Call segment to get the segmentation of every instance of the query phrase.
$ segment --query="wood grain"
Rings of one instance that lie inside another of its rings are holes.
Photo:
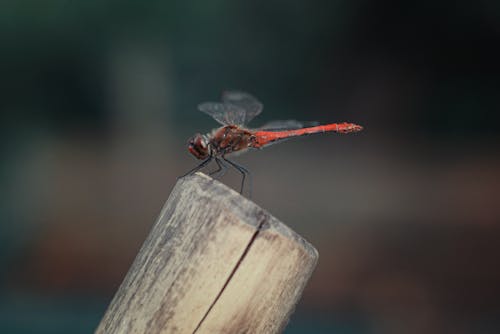
[[[178,181],[145,242],[97,328],[96,333],[276,333],[283,330],[317,262],[318,254],[314,247],[286,226],[257,205],[221,183],[198,173]]]

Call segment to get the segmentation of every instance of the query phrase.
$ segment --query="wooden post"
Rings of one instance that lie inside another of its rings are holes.
[[[154,226],[113,299],[95,333],[278,333],[283,330],[317,262],[318,254],[315,248],[286,226],[257,205],[221,183],[201,173],[179,179]]]

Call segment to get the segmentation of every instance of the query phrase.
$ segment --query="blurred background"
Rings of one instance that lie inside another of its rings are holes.
[[[496,1],[247,1],[189,1],[7,0],[0,3],[0,154],[0,330],[6,333],[92,333],[176,182],[176,178],[199,163],[186,150],[187,139],[196,132],[208,132],[219,124],[196,110],[197,103],[218,99],[224,89],[248,90],[265,104],[264,113],[252,122],[255,127],[275,118],[325,122],[350,121],[366,126],[364,132],[344,136],[333,134],[313,136],[276,145],[234,159],[254,172],[254,200],[315,245],[320,253],[320,262],[285,333],[498,333],[500,329],[500,229],[499,80],[500,4]],[[231,171],[222,181],[237,189],[240,176]]]

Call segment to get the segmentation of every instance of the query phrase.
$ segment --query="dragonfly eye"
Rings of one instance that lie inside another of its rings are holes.
[[[208,147],[206,143],[206,142],[201,134],[197,134],[189,140],[188,145],[188,149],[190,153],[194,155],[197,159],[204,159],[208,157],[209,153]]]

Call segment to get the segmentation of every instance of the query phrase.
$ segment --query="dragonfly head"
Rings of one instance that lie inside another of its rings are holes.
[[[188,143],[188,149],[190,153],[194,155],[197,159],[204,159],[208,157],[210,153],[207,140],[204,136],[200,134],[197,134],[191,138],[190,139]]]

